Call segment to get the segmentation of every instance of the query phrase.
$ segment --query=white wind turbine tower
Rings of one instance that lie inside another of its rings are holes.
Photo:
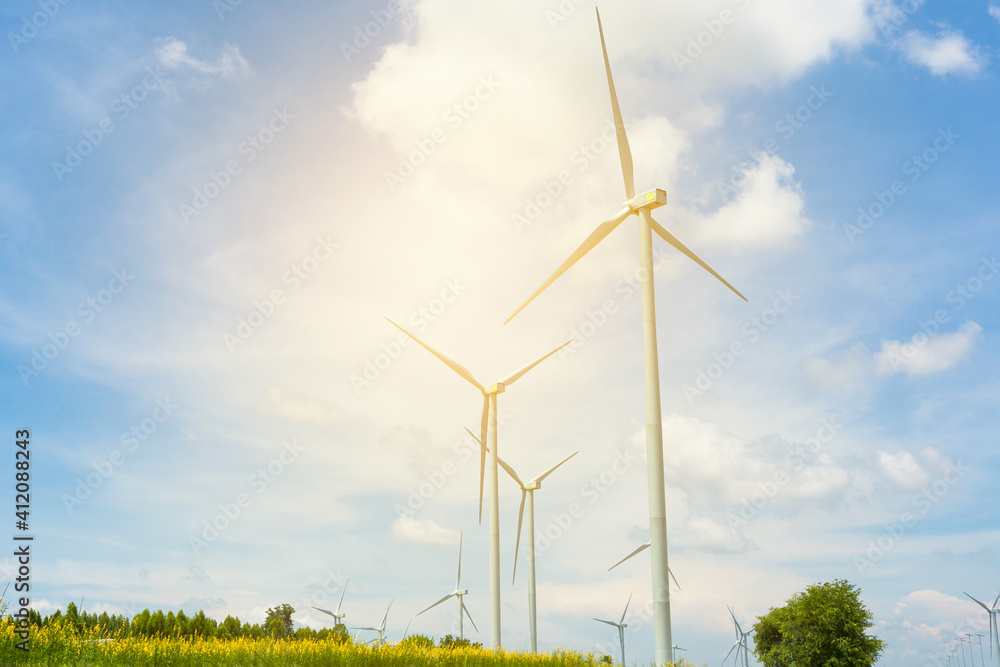
[[[518,484],[522,491],[522,498],[520,503],[512,582],[516,576],[516,566],[519,547],[519,542],[526,501],[528,508],[528,542],[527,546],[529,563],[529,578],[528,601],[530,637],[530,649],[533,654],[537,652],[536,580],[534,534],[534,507],[533,492],[541,487],[541,482],[550,474],[579,452],[575,452],[557,464],[546,471],[526,482],[522,481],[511,466],[498,457],[498,463]]]
[[[497,441],[497,398],[499,394],[530,370],[560,349],[572,342],[568,341],[555,349],[497,382],[485,387],[464,367],[426,344],[391,320],[385,319],[405,333],[462,377],[479,389],[483,395],[484,399],[481,423],[481,441],[486,443],[490,456],[489,556],[491,627],[490,638],[491,648],[500,649],[501,626],[500,621],[500,554]],[[481,450],[480,521],[482,512],[483,479],[486,453]]]
[[[463,613],[468,616],[477,632],[479,631],[464,603],[462,598],[468,593],[468,589],[460,589],[462,541],[464,535],[460,531],[460,544],[458,566],[455,590],[417,614],[418,616],[438,605],[453,597],[457,597],[459,604],[459,627],[460,639],[464,639],[464,634]]]
[[[671,660],[671,635],[662,434],[653,272],[652,231],[709,272],[739,296],[746,300],[739,292],[670,232],[652,218],[650,210],[666,204],[666,192],[660,189],[652,189],[637,196],[634,189],[633,162],[616,94],[598,12],[597,17],[616,130],[617,142],[624,180],[626,200],[621,211],[600,224],[552,275],[508,317],[507,323],[547,287],[616,228],[624,219],[633,214],[638,215],[639,223],[643,323],[647,464],[650,519],[655,657],[657,665],[664,665]]]
[[[621,662],[624,667],[625,663],[624,629],[628,626],[624,621],[632,595],[630,594],[629,598],[623,611],[620,621],[616,623],[615,622],[601,619],[593,618],[594,620],[611,625],[617,628],[619,633],[621,652]]]
[[[342,595],[337,607],[336,612],[334,612],[314,606],[313,608],[329,615],[333,617],[335,621],[335,625],[341,623],[343,618],[346,616],[346,613],[341,613],[341,608],[344,597],[346,593],[346,587],[349,582],[349,577],[345,582],[343,592],[342,590]]]
[[[997,606],[998,601],[1000,601],[1000,595],[998,595],[991,607],[987,607],[984,603],[980,601],[963,591],[965,595],[981,606],[989,614],[989,622],[991,642],[991,659],[995,659],[997,667],[1000,667],[1000,636],[998,636],[998,615],[1000,615],[1000,610]]]
[[[368,630],[377,632],[377,637],[372,643],[376,644],[376,648],[382,645],[385,641],[385,629],[387,618],[387,616],[393,600],[391,600],[380,624],[376,627],[368,627],[352,628],[359,630]]]
[[[749,649],[746,641],[751,631],[743,631],[732,609],[727,606],[727,608],[730,612],[736,631],[737,641],[730,649],[723,660],[723,664],[735,648],[736,652],[735,660],[738,665],[741,650],[743,655],[743,667],[749,667]]]

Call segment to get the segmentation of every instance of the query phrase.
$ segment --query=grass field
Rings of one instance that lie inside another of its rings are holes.
[[[494,651],[480,648],[436,648],[407,645],[390,645],[375,649],[365,645],[339,644],[330,640],[302,639],[254,639],[242,637],[233,640],[119,636],[107,641],[95,641],[102,636],[97,630],[79,635],[66,623],[53,623],[41,628],[33,628],[29,652],[15,649],[15,625],[8,619],[0,623],[0,665],[76,665],[148,667],[238,666],[261,667],[274,665],[295,666],[400,667],[450,666],[475,667],[603,667],[600,656],[571,650],[556,650],[548,654]]]

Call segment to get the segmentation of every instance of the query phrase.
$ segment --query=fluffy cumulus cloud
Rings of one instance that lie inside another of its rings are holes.
[[[989,15],[999,21],[1000,21],[1000,6],[993,5],[991,4],[988,8]]]
[[[422,520],[402,515],[391,525],[391,534],[393,538],[403,542],[414,544],[449,545],[458,543],[459,537],[456,531],[447,529],[428,519]]]
[[[905,373],[912,376],[930,374],[945,371],[967,358],[975,345],[982,337],[982,327],[972,320],[965,322],[956,332],[929,337],[922,333],[915,334],[909,342],[894,340],[883,341],[881,350],[876,356],[877,370],[883,374]]]
[[[917,490],[923,487],[930,479],[930,475],[920,465],[909,452],[901,451],[894,454],[878,450],[877,454],[880,467],[887,477],[895,484],[905,489]]]
[[[934,74],[940,76],[951,73],[972,74],[978,73],[983,64],[983,57],[979,52],[961,33],[945,30],[933,38],[918,31],[910,31],[901,39],[899,44],[905,56],[910,62],[927,67]]]
[[[761,154],[758,163],[746,172],[738,193],[734,200],[718,209],[705,220],[702,226],[703,239],[742,245],[779,245],[790,240],[806,231],[811,223],[802,213],[804,206],[804,196],[798,183],[794,181],[794,167],[775,155]]]

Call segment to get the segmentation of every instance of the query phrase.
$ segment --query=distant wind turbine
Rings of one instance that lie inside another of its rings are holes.
[[[526,482],[522,481],[511,466],[498,457],[498,463],[512,478],[521,487],[522,495],[519,513],[514,562],[512,576],[512,584],[516,576],[516,566],[519,547],[519,542],[526,501],[528,508],[528,518],[527,543],[529,570],[529,579],[528,596],[530,647],[532,654],[537,652],[536,580],[534,536],[534,504],[533,497],[534,491],[541,488],[541,482],[560,466],[579,452],[575,452],[554,466]],[[470,435],[476,436],[469,431]]]
[[[1000,610],[997,606],[998,601],[1000,601],[1000,595],[998,595],[991,607],[987,607],[984,603],[980,601],[963,591],[964,594],[982,607],[989,614],[989,623],[991,642],[991,659],[995,659],[997,667],[1000,667],[1000,636],[998,636],[998,615],[1000,615]]]
[[[594,620],[611,625],[617,628],[619,633],[621,652],[621,662],[624,667],[625,663],[624,629],[628,626],[624,621],[632,595],[630,594],[621,618],[619,622],[615,623],[616,622],[601,619],[593,618]]]
[[[335,621],[335,625],[342,623],[341,619],[345,617],[347,613],[341,613],[341,608],[344,597],[346,593],[346,587],[349,582],[349,577],[345,582],[341,598],[337,607],[336,612],[334,612],[314,606],[313,608],[316,609],[333,617]]]
[[[676,644],[672,646],[672,662],[676,663],[676,650],[681,650],[683,651],[688,650],[682,647],[680,647],[676,645]]]
[[[463,366],[437,351],[397,324],[386,318],[391,323],[431,353],[459,375],[479,389],[484,397],[483,409],[481,421],[481,442],[485,442],[490,454],[489,562],[490,578],[490,598],[491,620],[490,642],[494,649],[500,648],[501,625],[500,620],[500,554],[497,437],[497,399],[499,394],[530,370],[556,352],[569,344],[572,340],[567,342],[497,382],[488,386],[482,384]],[[480,518],[481,522],[485,452],[481,451]]]
[[[387,616],[393,600],[391,600],[380,624],[376,627],[367,627],[353,628],[359,630],[368,630],[377,632],[377,638],[371,643],[375,643],[376,647],[381,646],[385,641],[385,629],[387,618]]]
[[[600,224],[564,262],[507,318],[508,322],[582,257],[595,247],[628,217],[634,214],[639,218],[639,229],[643,328],[647,463],[652,572],[653,614],[656,665],[664,665],[671,660],[671,637],[663,449],[653,270],[652,239],[653,232],[719,280],[741,298],[746,298],[675,236],[652,218],[650,211],[666,204],[666,191],[655,189],[635,195],[633,161],[614,85],[598,11],[597,18],[624,182],[626,199],[620,211]]]
[[[624,558],[607,569],[609,571],[651,546],[651,542],[647,542],[636,549]],[[681,589],[679,583],[673,573],[668,567],[669,576],[673,579],[678,588]]]
[[[727,606],[727,608],[730,612],[735,627],[737,639],[736,643],[731,648],[723,660],[723,664],[735,648],[736,652],[735,660],[738,665],[741,650],[743,655],[743,663],[744,667],[749,667],[749,649],[746,641],[751,631],[743,631],[732,609]]]
[[[458,565],[455,590],[417,614],[418,616],[438,605],[453,597],[457,597],[459,604],[459,627],[460,639],[464,639],[463,613],[468,616],[477,632],[479,632],[468,610],[464,604],[462,597],[468,594],[468,590],[460,588],[461,571],[462,535],[460,531],[460,544]]]

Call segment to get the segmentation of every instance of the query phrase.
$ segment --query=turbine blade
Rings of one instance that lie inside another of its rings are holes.
[[[420,612],[416,615],[418,616],[422,614],[436,606],[455,596],[455,593],[450,593],[452,594],[447,595]]]
[[[964,594],[982,607],[990,613],[990,609],[984,603],[973,597],[966,592],[963,591]]]
[[[332,616],[336,619],[336,615],[335,613],[328,610],[317,607],[312,607],[317,610]]]
[[[727,659],[734,649],[736,649],[738,645],[739,647],[739,642],[735,643],[737,644],[734,644],[724,658],[722,662],[723,662],[723,665]]]
[[[619,624],[617,624],[613,622],[601,619],[593,618],[593,620],[599,621],[615,627],[619,627]]]
[[[510,465],[508,464],[499,457],[498,458],[498,463],[513,479],[523,490],[524,484]]]
[[[384,318],[412,339],[430,352],[436,357],[465,379],[482,391],[485,391],[485,387],[475,379],[473,375],[463,366],[446,356],[437,351],[416,337],[388,318]]]
[[[997,602],[1000,602],[1000,595],[999,593],[993,604],[993,608],[996,608],[997,606]]]
[[[487,449],[487,439],[490,401],[488,395],[484,395],[483,409],[481,419],[481,429],[480,433],[481,437],[480,466],[480,484],[479,507],[479,523],[482,524],[482,515],[484,492],[485,470],[485,465]]]
[[[619,622],[619,626],[623,623],[627,612],[627,609],[629,605],[632,596],[631,592],[629,598],[627,602],[620,621]]]
[[[515,556],[512,577],[512,583],[513,585],[516,575],[516,567],[519,550],[519,541],[521,532],[524,509],[527,492],[522,486],[522,497],[519,510],[516,544],[515,549]]]
[[[616,132],[617,140],[627,199],[635,197],[633,177],[633,164],[630,150],[624,127],[612,76],[601,23],[598,10],[597,17],[604,61],[607,75]]]
[[[345,582],[343,591],[342,592],[342,596],[338,604],[338,606],[336,611],[339,615],[344,596],[346,593],[346,586],[347,586],[349,582],[349,577]]]
[[[633,211],[626,206],[618,213],[600,224],[567,259],[542,284],[537,290],[533,293],[505,320],[504,325],[512,319],[543,291],[575,263],[594,247],[621,223]]]
[[[460,545],[458,565],[457,575],[456,582],[456,590],[460,590],[461,566],[462,543],[463,541],[463,533],[464,532],[460,531]]]
[[[675,236],[656,221],[650,217],[652,228],[659,236],[695,262],[715,277],[730,289],[738,296],[745,301],[747,301],[746,297],[744,296],[697,255]]]
[[[408,627],[409,629],[411,622],[412,624],[412,618],[408,623],[405,630],[404,629],[404,634],[401,639],[400,641],[406,640],[405,639],[408,633]]]
[[[470,613],[467,608],[464,604],[464,600],[460,600],[462,608],[470,622],[472,623],[475,630],[478,634],[478,628],[472,618]]]
[[[632,552],[614,565],[609,568],[609,571],[631,558],[637,554],[650,547],[652,543],[647,542]]]
[[[545,472],[530,481],[539,482],[543,481],[546,477],[571,458],[579,452],[575,452],[567,457],[557,464]]]
[[[500,383],[506,385],[510,385],[540,363],[563,348],[571,343],[572,339],[561,345],[529,364],[500,380]]]
[[[671,569],[668,566],[668,573],[675,583],[676,586],[677,584],[678,589],[682,589],[678,582]]]
[[[388,606],[387,605],[387,610],[384,616],[380,625],[381,630],[384,631],[385,625],[387,618],[387,616],[391,607],[391,605],[394,600],[391,600]]]

